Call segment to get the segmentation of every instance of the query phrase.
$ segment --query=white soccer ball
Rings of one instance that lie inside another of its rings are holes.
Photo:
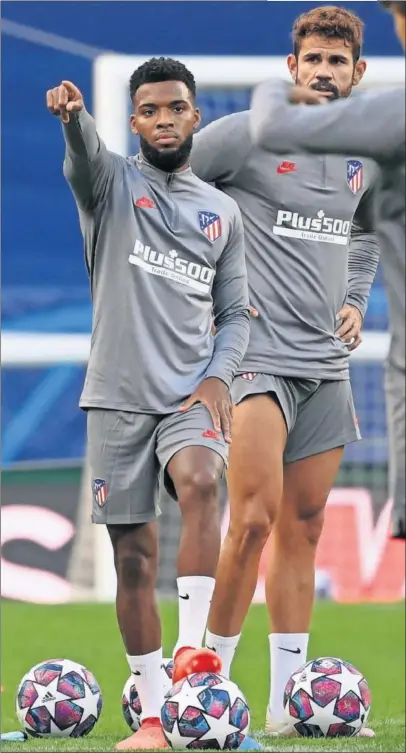
[[[16,703],[17,716],[23,728],[30,736],[43,738],[58,737],[81,737],[88,734],[93,728],[98,720],[102,709],[102,696],[100,688],[93,674],[82,665],[67,659],[56,659],[43,662],[35,666],[23,677],[17,690]]]
[[[133,731],[137,731],[141,724],[141,717],[142,709],[136,685],[136,677],[132,673],[126,683],[123,689],[122,698],[122,709],[125,721]],[[173,665],[173,659],[165,658],[161,664],[162,676],[162,699],[164,699],[165,695],[172,685]]]
[[[310,661],[294,673],[287,683],[284,694],[284,706],[286,716],[299,735],[305,737],[350,737],[356,735],[366,724],[370,712],[371,702],[371,693],[365,677],[352,664],[333,657],[323,657]]]
[[[241,745],[248,733],[250,720],[249,708],[243,694],[235,683],[219,675],[204,672],[193,674],[173,685],[167,694],[161,712],[161,719],[165,736],[171,747],[177,749],[194,749],[235,750]]]

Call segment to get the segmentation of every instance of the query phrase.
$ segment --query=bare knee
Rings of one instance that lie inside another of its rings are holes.
[[[315,549],[317,546],[322,533],[324,521],[326,499],[321,499],[309,498],[305,493],[295,500],[293,505],[289,502],[282,508],[280,518],[278,519],[276,527],[278,538],[284,541],[285,546],[295,551],[302,545]]]
[[[158,560],[156,531],[152,529],[151,524],[132,526],[108,526],[108,531],[113,545],[114,559],[117,576],[118,586],[126,590],[133,590],[149,588],[154,588],[157,572],[157,560]]]
[[[213,525],[219,526],[219,494],[221,474],[215,467],[209,466],[195,469],[191,468],[178,475],[175,487],[179,505],[183,518],[202,526],[202,535],[206,527],[207,530],[211,529]]]
[[[303,530],[303,536],[309,546],[316,547],[322,533],[324,522],[324,503],[322,509],[312,512],[303,518],[301,519]]]
[[[238,547],[241,557],[254,551],[262,551],[270,535],[274,520],[274,512],[276,505],[272,501],[264,499],[263,495],[257,492],[247,495],[241,499],[238,506],[232,506],[229,532],[229,536]]]

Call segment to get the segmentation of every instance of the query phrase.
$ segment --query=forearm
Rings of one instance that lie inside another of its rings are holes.
[[[313,106],[296,105],[289,102],[290,85],[282,81],[267,81],[256,87],[252,98],[250,126],[253,141],[264,149],[278,153],[300,152],[307,151],[320,154],[339,153],[355,153],[360,156],[381,160],[386,160],[404,152],[405,146],[405,111],[404,90],[400,89],[395,90],[363,93],[325,105]]]
[[[352,239],[349,253],[348,270],[348,293],[346,302],[357,307],[363,316],[365,316],[371,287],[375,278],[379,262],[379,248],[375,235],[364,234]]]
[[[248,345],[250,325],[250,319],[248,309],[225,316],[223,320],[216,325],[216,332],[212,359],[206,373],[206,378],[211,377],[215,377],[221,379],[229,388],[245,354]]]
[[[84,109],[77,113],[71,114],[68,124],[63,124],[63,133],[66,145],[66,157],[71,160],[78,161],[93,161],[99,152],[101,143],[97,133],[95,122],[92,116]]]

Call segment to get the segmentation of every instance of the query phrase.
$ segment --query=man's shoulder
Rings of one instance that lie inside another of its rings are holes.
[[[199,140],[207,133],[217,132],[232,138],[238,135],[249,135],[249,111],[245,110],[229,114],[212,121],[200,130],[198,134],[194,137]]]

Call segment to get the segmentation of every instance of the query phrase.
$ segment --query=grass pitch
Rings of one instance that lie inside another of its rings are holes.
[[[261,734],[268,694],[268,622],[265,606],[253,606],[247,619],[233,669],[233,678],[241,687],[251,707],[251,731],[268,751],[355,751],[397,753],[405,750],[405,605],[340,605],[332,603],[319,603],[315,610],[308,658],[324,655],[338,656],[355,664],[367,676],[372,692],[372,707],[370,722],[377,735],[376,739],[296,740],[272,740]],[[56,606],[41,606],[3,602],[2,616],[1,732],[18,729],[14,708],[16,688],[21,678],[33,665],[49,658],[64,657],[81,662],[94,673],[103,691],[104,705],[100,720],[89,737],[79,740],[31,740],[22,744],[2,743],[2,751],[45,751],[111,751],[117,741],[127,736],[129,731],[121,713],[121,693],[129,672],[117,626],[113,605],[96,604]],[[164,656],[170,656],[177,636],[177,604],[161,604],[164,632]]]

